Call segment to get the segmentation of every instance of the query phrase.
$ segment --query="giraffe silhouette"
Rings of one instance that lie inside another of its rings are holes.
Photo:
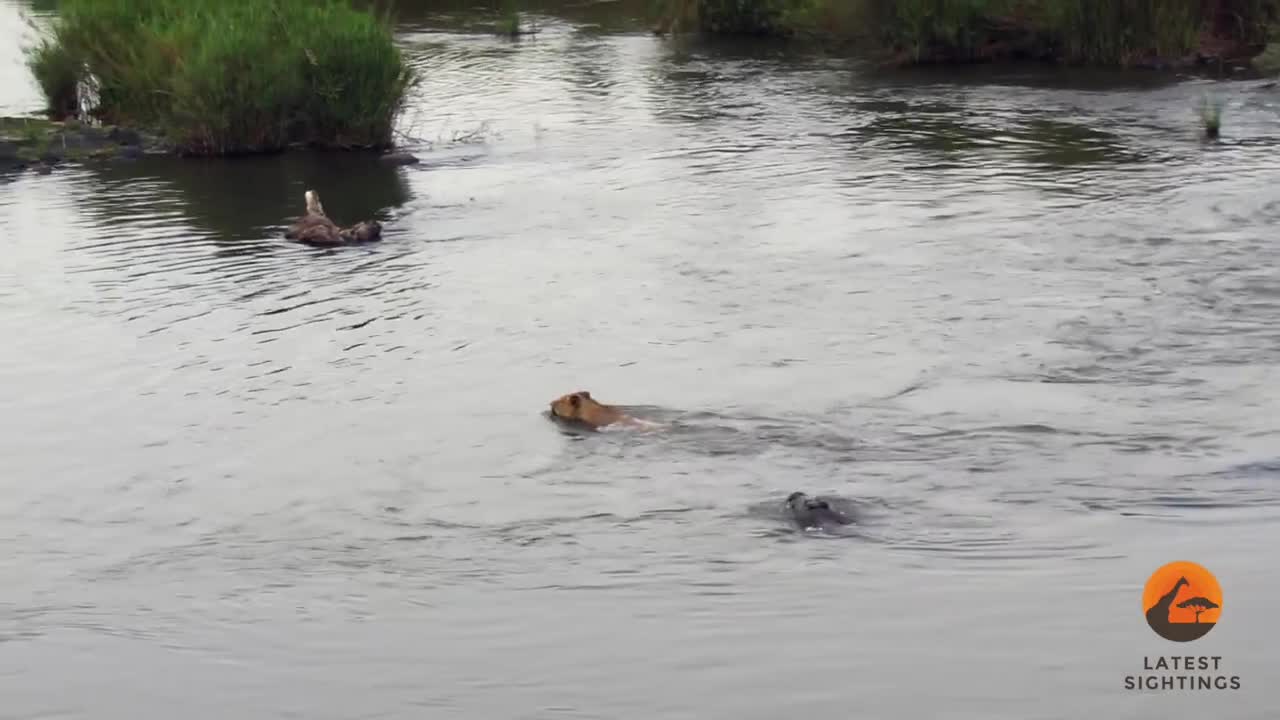
[[[1149,624],[1158,631],[1162,628],[1169,625],[1169,611],[1180,589],[1189,584],[1185,577],[1180,577],[1171,589],[1157,600],[1147,611],[1146,616]]]
[[[1196,639],[1206,634],[1213,625],[1208,623],[1203,624],[1175,623],[1170,622],[1169,613],[1179,591],[1185,586],[1190,586],[1189,581],[1184,577],[1179,578],[1169,591],[1160,597],[1146,612],[1146,617],[1149,625],[1155,632],[1166,639],[1178,642],[1185,642]]]

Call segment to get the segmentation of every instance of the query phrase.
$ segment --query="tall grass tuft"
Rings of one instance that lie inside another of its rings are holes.
[[[1205,23],[1200,0],[1110,0],[1106,2],[1046,2],[1041,5],[1042,21],[1061,45],[1061,53],[1069,62],[1130,65],[1144,56],[1170,58],[1185,56],[1197,47],[1201,30]]]
[[[354,9],[342,0],[63,0],[51,36],[29,52],[28,62],[52,110],[65,111],[88,84],[96,89],[91,115],[100,120],[160,132],[186,153],[208,155],[277,150],[296,143],[330,147],[386,147],[392,144],[393,126],[415,77],[394,44],[389,19]]]
[[[63,119],[74,116],[79,112],[79,94],[80,76],[82,71],[78,58],[60,44],[45,39],[28,51],[27,64],[46,99],[48,114],[55,119]]]
[[[1222,104],[1220,100],[1210,100],[1207,96],[1202,99],[1199,113],[1204,137],[1211,140],[1217,139],[1220,135]]]
[[[494,34],[516,38],[521,34],[522,26],[520,11],[517,0],[500,0],[496,9],[498,14],[494,26]]]
[[[915,62],[939,59],[954,61],[968,61],[984,57],[992,43],[1000,38],[1003,28],[999,20],[1012,13],[1017,3],[1011,0],[862,0],[865,21],[874,29],[872,38],[880,48],[905,55]]]

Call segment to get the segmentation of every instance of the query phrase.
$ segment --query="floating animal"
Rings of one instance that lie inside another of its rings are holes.
[[[348,228],[341,228],[325,214],[318,195],[314,190],[306,190],[305,195],[306,211],[303,217],[296,221],[285,233],[286,238],[307,244],[319,246],[335,246],[378,241],[381,237],[382,224],[375,220],[362,221]]]
[[[854,521],[842,512],[832,507],[830,503],[826,500],[810,497],[799,490],[790,494],[786,501],[786,506],[796,524],[802,529],[811,528],[823,528],[834,525],[849,525]]]
[[[633,427],[650,428],[662,427],[657,424],[632,417],[616,407],[600,403],[593,399],[588,391],[579,391],[561,396],[550,403],[550,414],[553,418],[582,425],[594,430],[613,425],[625,425]]]

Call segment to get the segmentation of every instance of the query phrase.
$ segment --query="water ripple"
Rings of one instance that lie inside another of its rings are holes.
[[[254,666],[252,686],[222,714],[253,714],[295,680],[373,703],[356,709],[303,693],[302,715],[396,713],[414,702],[497,717],[548,706],[596,691],[594,715],[684,715],[652,700],[653,680],[669,688],[700,666],[695,696],[761,698],[741,677],[855,688],[870,715],[926,715],[940,707],[877,695],[905,672],[946,678],[980,654],[981,668],[1011,659],[1008,687],[1037,688],[1046,676],[991,638],[1002,631],[1089,663],[1098,646],[1081,647],[1055,598],[1064,586],[1125,653],[1122,619],[1098,611],[1171,554],[1210,547],[1225,578],[1265,564],[1279,500],[1280,277],[1271,227],[1276,219],[1274,104],[1255,82],[1171,82],[1146,76],[963,69],[949,75],[877,72],[861,62],[768,45],[613,34],[538,15],[542,33],[520,42],[466,31],[460,15],[411,8],[400,43],[423,76],[401,125],[424,163],[397,169],[367,157],[307,152],[219,163],[150,158],[5,177],[0,208],[9,246],[0,263],[0,372],[5,468],[0,495],[0,641],[21,650],[24,667],[0,666],[0,687],[20,718],[57,710],[37,695],[77,657],[196,664],[173,670],[195,697],[224,697],[227,667]],[[340,221],[377,217],[386,225],[384,242],[361,248],[307,249],[280,237],[311,187]],[[579,389],[671,426],[659,433],[563,433],[543,416],[552,397]],[[850,534],[799,532],[780,507],[792,490],[846,497],[861,513]],[[1228,103],[1222,143],[1201,143],[1191,108],[1210,90]],[[925,695],[977,717],[993,713],[967,688],[937,684]],[[603,630],[611,636],[608,677],[582,673]],[[420,676],[383,688],[375,676],[427,670],[443,694],[424,699]],[[830,618],[848,616],[871,652],[850,654]],[[943,630],[959,640],[935,662],[899,648],[933,646]],[[1102,698],[1086,710],[1115,715],[1115,697],[1080,683],[1072,697]],[[23,104],[32,93],[6,82],[0,104]],[[1031,718],[1044,696],[1000,705]],[[100,662],[73,677],[96,677],[115,666]],[[732,663],[698,656],[728,648]]]

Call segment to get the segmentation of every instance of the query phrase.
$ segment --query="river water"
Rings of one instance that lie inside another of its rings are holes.
[[[240,161],[146,160],[0,178],[0,459],[0,716],[7,718],[698,718],[1271,718],[1276,650],[1271,600],[1280,589],[1268,549],[1280,542],[1280,245],[1280,92],[1259,82],[1049,71],[879,72],[856,61],[767,46],[672,42],[576,20],[541,19],[538,37],[515,44],[423,17],[405,19],[400,38],[424,76],[403,122],[424,163],[392,169],[358,157],[296,155]],[[1156,567],[1177,559],[1205,564],[1224,587],[1222,621],[1208,636],[1185,647],[1160,639],[1144,623],[1141,587]],[[383,218],[383,243],[339,252],[303,248],[278,237],[311,186],[338,219]],[[553,397],[580,389],[674,425],[662,433],[566,434],[541,415]],[[1240,690],[1126,691],[1149,656],[1214,654]],[[776,508],[795,489],[850,498],[860,521],[846,537],[791,531]],[[17,49],[0,53],[0,108],[11,115],[39,105]],[[1206,93],[1225,102],[1222,142],[1201,143],[1194,109]],[[23,36],[22,6],[3,0],[0,35]]]

